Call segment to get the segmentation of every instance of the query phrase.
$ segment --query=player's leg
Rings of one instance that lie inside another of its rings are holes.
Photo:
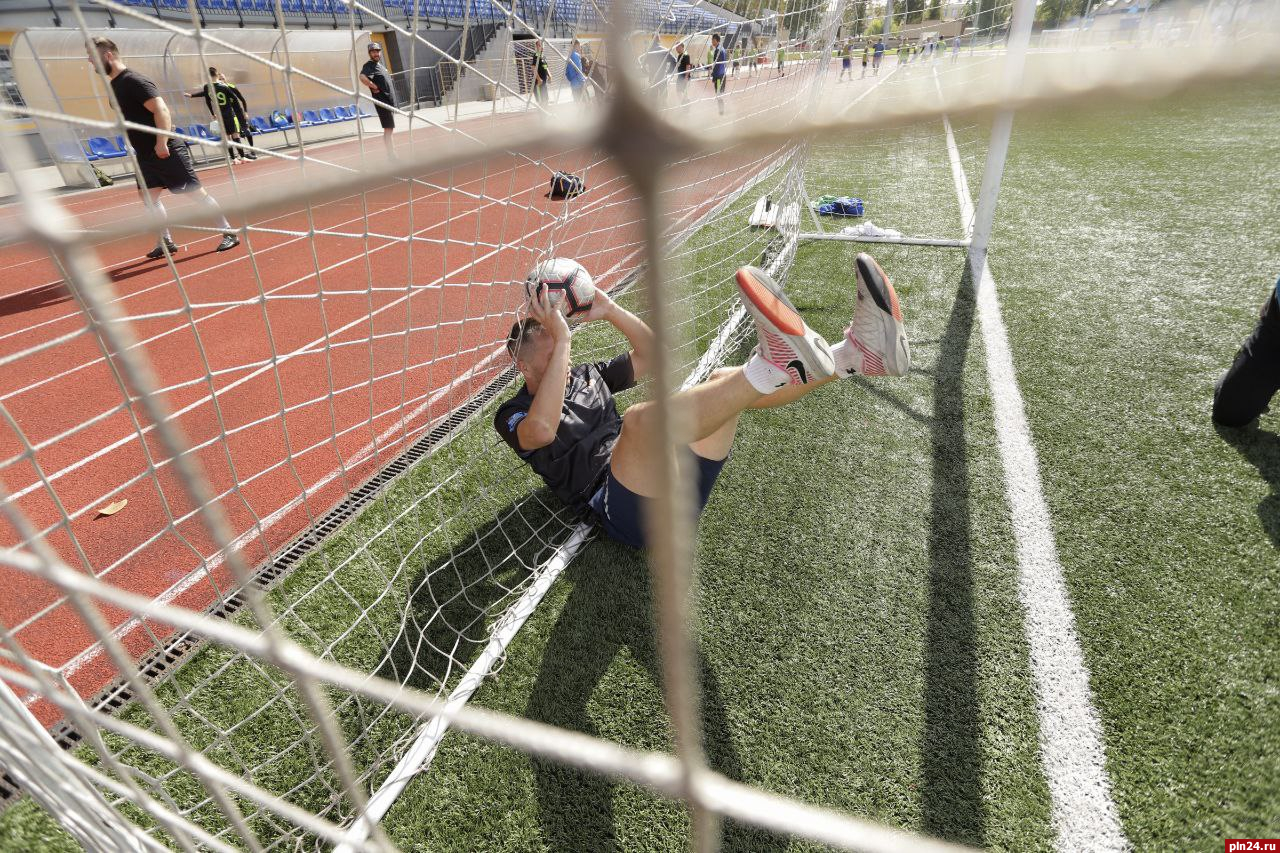
[[[198,186],[191,192],[195,202],[210,209],[210,211],[216,214],[216,223],[223,233],[221,241],[215,251],[221,252],[226,251],[239,245],[240,241],[234,229],[222,213],[221,209],[216,200],[207,192],[203,186]]]
[[[173,240],[170,230],[166,226],[161,233],[160,240],[155,248],[146,254],[146,259],[157,260],[164,257],[166,248],[170,254],[176,254],[180,248]],[[165,187],[151,187],[142,191],[150,198],[151,205],[164,217],[168,214],[161,197]]]
[[[759,404],[761,400],[789,386],[799,386],[774,404],[788,403],[810,392],[836,373],[836,366],[827,342],[809,328],[777,284],[764,271],[747,266],[737,272],[737,282],[744,306],[751,313],[757,328],[758,348],[746,365],[720,370],[705,382],[673,395],[670,404],[681,415],[677,427],[682,433],[673,437],[676,444],[698,444],[724,430],[717,438],[731,442],[733,423],[742,411]],[[611,473],[623,486],[639,495],[653,497],[657,492],[656,471],[662,449],[654,443],[659,413],[653,401],[633,405],[624,416],[624,427],[612,454]]]
[[[1267,411],[1270,402],[1280,388],[1280,301],[1280,281],[1277,281],[1276,290],[1268,297],[1256,327],[1240,348],[1231,366],[1215,385],[1212,413],[1214,423],[1230,427],[1243,427]]]

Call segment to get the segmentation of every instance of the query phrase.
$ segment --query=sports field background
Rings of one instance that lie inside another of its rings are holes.
[[[1128,839],[1140,850],[1217,850],[1225,837],[1264,837],[1280,833],[1280,622],[1280,440],[1274,415],[1257,430],[1219,435],[1208,420],[1210,394],[1280,269],[1280,93],[1262,84],[1143,108],[1017,118],[990,257],[1104,734],[1114,795]],[[698,621],[707,739],[713,765],[734,778],[896,825],[995,849],[1049,849],[1053,838],[1016,583],[1016,567],[975,309],[957,250],[895,247],[874,251],[900,290],[916,361],[907,379],[839,382],[786,409],[749,414],[703,521],[698,552]],[[599,539],[578,557],[512,646],[501,673],[475,696],[479,704],[594,733],[638,748],[671,749],[671,731],[662,707],[646,570],[641,556]],[[605,782],[455,733],[448,736],[430,772],[412,784],[385,822],[394,841],[413,851],[682,850],[688,823],[682,807],[627,785]],[[849,191],[863,195],[877,224],[877,203],[917,222],[959,223],[940,126],[932,137],[906,130],[914,154],[897,160],[892,201],[845,181],[868,171],[856,144],[815,146],[807,173],[810,192]],[[802,248],[786,286],[817,330],[835,340],[853,308],[852,247],[822,244]],[[27,801],[0,816],[0,850],[74,849],[51,821]],[[726,850],[811,849],[808,845],[728,825]],[[981,152],[986,128],[958,128],[962,152]],[[528,484],[512,481],[493,501],[504,504]],[[975,190],[981,162],[964,163]],[[310,615],[342,623],[339,608]],[[208,651],[191,664],[216,664]]]

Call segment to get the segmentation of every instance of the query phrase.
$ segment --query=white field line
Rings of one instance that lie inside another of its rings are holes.
[[[1093,703],[1088,670],[1081,647],[1039,473],[1039,463],[1017,381],[994,279],[985,258],[975,277],[976,305],[985,348],[988,382],[991,390],[995,426],[1016,545],[1019,593],[1037,701],[1041,765],[1051,794],[1051,811],[1058,851],[1123,851],[1129,848],[1112,796],[1100,720]],[[949,156],[966,236],[971,236],[975,213],[949,121],[944,118]]]

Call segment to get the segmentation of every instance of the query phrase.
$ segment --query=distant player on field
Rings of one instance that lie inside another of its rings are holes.
[[[247,125],[244,116],[245,101],[239,90],[224,82],[216,67],[208,67],[209,82],[196,91],[186,93],[188,98],[203,98],[211,116],[220,120],[223,135],[229,140],[238,143]],[[231,164],[238,164],[247,158],[239,147],[231,146]]]
[[[603,320],[612,324],[629,342],[631,350],[608,361],[573,366],[570,362],[570,332],[565,318],[541,290],[529,307],[529,317],[512,326],[506,346],[526,384],[497,410],[493,424],[506,443],[541,476],[551,490],[571,509],[590,513],[611,538],[638,549],[646,545],[643,515],[649,502],[659,495],[657,473],[663,464],[650,443],[657,413],[652,402],[636,403],[620,417],[613,396],[635,385],[650,369],[655,347],[650,327],[598,290],[585,321]],[[856,262],[857,307],[843,342],[832,348],[811,329],[765,272],[749,266],[738,270],[737,281],[742,299],[755,321],[758,345],[745,366],[717,369],[706,382],[676,394],[669,403],[687,415],[687,433],[681,437],[692,453],[699,512],[705,505],[728,456],[742,411],[783,406],[842,375],[905,375],[910,367],[909,349],[895,292],[883,271],[870,255],[860,254]]]
[[[209,207],[218,214],[218,225],[224,232],[216,251],[226,251],[238,245],[240,241],[212,198],[201,185],[195,173],[191,156],[185,144],[175,139],[141,130],[127,129],[128,140],[135,153],[140,173],[137,178],[140,190],[148,193],[155,207],[163,214],[165,209],[159,195],[166,189],[174,193],[191,193],[197,202]],[[99,36],[90,39],[88,58],[92,67],[107,76],[124,119],[129,122],[171,132],[174,126],[167,106],[152,81],[127,67],[120,59],[118,48],[112,40]],[[171,255],[180,249],[165,228],[159,245],[146,255],[151,259],[163,258],[166,248]]]
[[[875,42],[872,64],[873,68],[873,76],[878,76],[883,56],[887,48],[882,37]]]
[[[1214,422],[1227,427],[1244,427],[1267,411],[1271,400],[1280,388],[1280,278],[1263,304],[1258,323],[1252,333],[1241,346],[1231,366],[1215,386],[1212,415]]]
[[[389,156],[394,157],[394,148],[392,138],[395,126],[394,113],[389,107],[395,107],[394,93],[387,69],[381,62],[382,56],[382,46],[376,42],[371,42],[367,48],[368,61],[363,65],[359,76],[360,82],[368,88],[373,98],[380,103],[375,106],[383,131],[384,145]]]

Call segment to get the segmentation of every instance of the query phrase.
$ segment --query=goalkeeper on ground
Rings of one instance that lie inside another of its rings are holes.
[[[529,316],[512,326],[506,345],[526,384],[497,410],[494,425],[501,436],[564,503],[575,510],[590,513],[612,539],[637,548],[645,547],[644,506],[657,495],[660,464],[650,440],[658,413],[653,403],[641,401],[619,416],[613,395],[634,386],[650,370],[655,339],[648,325],[598,290],[584,321],[609,321],[627,338],[632,350],[605,362],[570,365],[570,332],[566,319],[541,290],[529,306]],[[887,276],[871,256],[861,253],[856,260],[857,306],[843,341],[833,347],[811,329],[767,273],[751,266],[740,269],[735,277],[743,302],[755,321],[758,345],[744,366],[717,369],[705,382],[673,395],[670,404],[686,415],[687,434],[680,437],[693,453],[700,513],[731,450],[739,417],[744,410],[782,406],[841,376],[906,375],[911,359],[897,297]]]

